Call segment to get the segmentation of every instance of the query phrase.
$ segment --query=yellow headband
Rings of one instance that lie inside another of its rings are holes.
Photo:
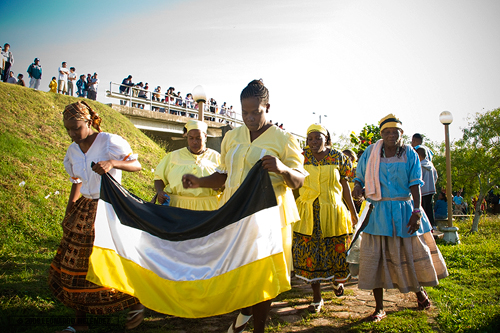
[[[402,130],[402,123],[394,114],[390,114],[386,116],[379,121],[380,131],[381,133],[385,128],[394,127],[398,128]]]
[[[324,137],[328,137],[328,132],[326,128],[319,124],[313,124],[312,126],[311,124],[307,130],[307,135],[311,133],[312,132],[318,132],[324,135],[326,136]]]
[[[202,132],[206,134],[207,132],[208,126],[205,122],[194,120],[190,120],[186,123],[185,127],[187,130],[187,132],[194,129],[198,129]]]

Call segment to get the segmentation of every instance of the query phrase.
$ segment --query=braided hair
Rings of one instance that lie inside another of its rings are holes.
[[[92,127],[93,127],[100,132],[102,132],[100,125],[102,120],[96,112],[84,101],[78,101],[78,102],[70,104],[66,106],[63,112],[63,119],[68,120],[73,119],[86,121],[91,123]]]
[[[269,93],[268,89],[264,86],[262,79],[258,80],[254,80],[249,83],[248,84],[242,91],[240,97],[240,101],[246,98],[255,97],[259,98],[260,104],[268,104],[269,102]]]

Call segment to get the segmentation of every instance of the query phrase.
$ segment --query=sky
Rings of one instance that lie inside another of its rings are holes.
[[[159,84],[164,92],[171,85],[184,96],[198,85],[202,85],[208,96],[216,99],[220,106],[224,101],[240,110],[239,94],[249,81],[261,78],[269,89],[271,109],[267,119],[284,124],[286,130],[303,135],[310,124],[320,122],[333,134],[334,142],[354,131],[359,132],[365,124],[374,124],[391,112],[402,121],[405,134],[422,133],[431,141],[440,142],[444,140],[444,127],[439,121],[439,114],[445,110],[452,112],[454,120],[450,127],[451,140],[457,140],[473,114],[499,108],[500,46],[500,0],[309,0],[207,0],[99,1],[1,1],[0,44],[9,43],[15,59],[13,71],[27,76],[26,70],[36,56],[40,58],[43,69],[41,89],[48,91],[49,82],[63,60],[76,69],[78,74],[98,72],[100,80],[97,100],[106,103],[118,102],[105,96],[111,82],[119,82],[131,73],[134,82],[148,82],[151,90]]]

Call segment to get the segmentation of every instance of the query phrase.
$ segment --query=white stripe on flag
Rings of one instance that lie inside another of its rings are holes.
[[[204,237],[183,241],[170,241],[159,238],[141,230],[129,227],[121,224],[111,205],[99,199],[95,225],[95,235],[94,246],[113,250],[122,257],[130,260],[165,279],[176,281],[192,281],[212,278],[269,256],[283,252],[279,208],[276,206],[263,210]]]

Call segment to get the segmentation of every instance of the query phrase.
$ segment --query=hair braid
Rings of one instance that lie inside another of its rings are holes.
[[[268,104],[269,100],[269,91],[265,86],[262,80],[263,79],[259,80],[254,80],[249,83],[248,84],[242,91],[240,97],[240,101],[246,98],[254,97],[258,98],[261,104]]]
[[[72,119],[81,120],[85,121],[90,122],[93,127],[100,132],[103,132],[100,126],[102,118],[84,101],[78,101],[78,102],[67,105],[63,113],[63,119],[67,120]]]

